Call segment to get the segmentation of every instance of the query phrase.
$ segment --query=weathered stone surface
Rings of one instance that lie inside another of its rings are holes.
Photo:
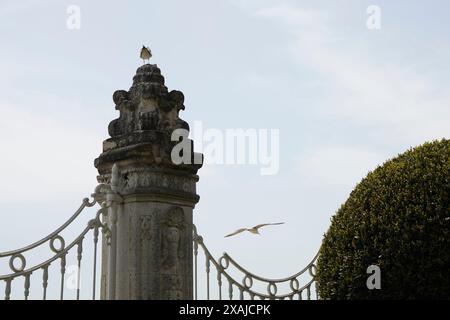
[[[120,111],[120,116],[109,124],[108,130],[111,138],[103,142],[103,153],[95,161],[95,165],[101,176],[110,173],[113,164],[122,161],[127,161],[131,159],[136,162],[141,162],[146,165],[155,164],[189,173],[195,174],[201,165],[197,164],[185,165],[174,165],[171,160],[171,152],[177,141],[171,141],[171,136],[173,131],[180,128],[189,130],[189,125],[179,117],[180,110],[184,110],[184,96],[182,92],[174,90],[169,92],[164,83],[164,78],[156,65],[147,64],[138,68],[133,80],[133,84],[129,91],[119,90],[113,94],[113,100],[116,105],[116,109]],[[190,163],[194,163],[194,154]]]
[[[192,213],[195,205],[200,199],[196,193],[197,173],[202,164],[193,164],[194,154],[190,164],[175,165],[171,159],[172,148],[178,142],[170,141],[173,130],[180,128],[189,130],[188,124],[178,117],[180,110],[184,110],[184,95],[179,91],[169,91],[164,84],[164,78],[156,65],[146,64],[138,68],[129,91],[119,90],[114,93],[113,100],[121,115],[110,123],[108,130],[111,137],[103,142],[103,153],[94,161],[99,173],[98,182],[111,184],[121,202],[115,204],[114,218],[108,217],[110,225],[114,220],[116,242],[109,246],[103,238],[102,269],[102,298],[118,299],[192,299]],[[111,257],[112,251],[115,255],[115,265],[111,266]],[[114,281],[110,280],[111,270],[115,270]],[[111,285],[115,286],[110,294]],[[112,175],[113,165],[116,171]]]
[[[117,254],[118,252],[116,287],[116,299],[192,299],[192,208],[185,207],[162,203],[132,202],[126,205],[118,222],[118,240]]]

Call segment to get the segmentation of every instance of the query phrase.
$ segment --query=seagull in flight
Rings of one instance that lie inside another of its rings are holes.
[[[253,234],[260,234],[259,231],[260,228],[271,225],[280,225],[285,223],[283,222],[279,222],[281,223],[270,223],[260,224],[255,226],[251,228],[241,228],[232,233],[225,236],[226,237],[230,237],[246,231],[247,231]]]
[[[145,60],[149,61],[149,60],[152,56],[151,50],[143,45],[143,46],[140,53],[140,58],[143,59],[144,64],[145,64]]]

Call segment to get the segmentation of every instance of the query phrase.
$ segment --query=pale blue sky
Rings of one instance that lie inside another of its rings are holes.
[[[101,151],[102,142],[107,136],[107,124],[117,116],[111,96],[116,89],[129,89],[135,71],[140,64],[138,53],[142,43],[150,46],[153,52],[152,62],[159,65],[169,88],[184,91],[186,109],[180,116],[190,123],[201,119],[205,128],[280,128],[280,173],[274,176],[260,176],[258,166],[208,166],[200,170],[199,192],[201,200],[195,211],[195,223],[216,256],[226,251],[255,272],[267,276],[283,276],[293,273],[314,256],[329,225],[329,219],[346,199],[357,182],[383,161],[425,141],[450,136],[449,119],[450,29],[448,1],[304,1],[206,1],[15,1],[0,0],[0,130],[2,181],[0,185],[0,251],[26,244],[51,231],[71,214],[82,198],[90,194],[97,182],[93,161]],[[260,238],[248,234],[225,240],[223,235],[239,227],[280,220],[288,224],[264,230]],[[66,9],[71,3],[81,7],[81,30],[68,30]],[[381,30],[368,30],[366,9],[371,3],[381,7]]]

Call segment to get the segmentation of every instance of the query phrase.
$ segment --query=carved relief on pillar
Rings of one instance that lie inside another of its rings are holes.
[[[169,188],[174,191],[186,192],[187,193],[196,194],[196,183],[199,177],[193,176],[189,176],[171,174],[149,170],[134,168],[131,170],[125,170],[120,173],[118,184],[119,193],[128,193],[137,189],[150,188]],[[98,178],[100,182],[108,184],[110,183],[110,175],[104,175]]]
[[[186,248],[186,241],[185,237],[186,227],[184,212],[182,208],[178,207],[172,207],[167,214],[161,232],[161,251],[162,256],[161,263],[161,289],[162,299],[173,300],[184,299],[183,294],[185,285],[183,280],[186,272],[186,262],[184,261]]]
[[[158,243],[154,243],[154,237],[157,232],[157,220],[160,215],[160,209],[155,209],[151,212],[146,214],[136,215],[130,215],[129,218],[128,244],[129,252],[134,252],[133,256],[130,256],[130,265],[131,266],[128,282],[129,280],[129,299],[147,299],[151,296],[153,288],[151,284],[149,270],[148,266],[154,258],[156,248],[158,247]]]
[[[146,241],[150,241],[152,237],[151,225],[152,223],[152,216],[150,215],[142,215],[144,216],[140,216],[139,222],[141,230],[140,235],[140,239],[141,243],[145,242]]]
[[[149,171],[135,171],[131,172],[127,172],[125,180],[123,183],[123,188],[124,192],[138,188],[147,188],[151,187],[155,188],[170,188],[171,190],[178,191],[186,192],[194,194],[196,193],[195,185],[196,183],[196,179],[192,177],[184,176],[170,175],[166,173],[162,173]]]

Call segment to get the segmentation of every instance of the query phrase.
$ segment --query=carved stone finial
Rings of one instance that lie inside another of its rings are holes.
[[[192,153],[190,162],[176,163],[172,162],[172,151],[179,141],[172,141],[172,133],[177,129],[184,129],[189,131],[189,125],[179,117],[180,111],[185,109],[183,92],[175,90],[169,91],[165,85],[165,81],[158,66],[154,64],[146,64],[138,68],[133,78],[133,83],[129,90],[119,90],[113,93],[114,105],[120,116],[109,124],[109,133],[111,137],[103,142],[103,153],[94,161],[99,173],[98,182],[110,184],[114,191],[123,195],[139,193],[156,193],[185,198],[194,203],[199,199],[195,189],[195,184],[198,180],[197,171],[203,165],[194,163],[201,155]],[[192,146],[193,151],[193,141],[187,140]]]
[[[146,64],[138,68],[133,78],[133,83],[129,90],[118,90],[112,95],[116,110],[120,113],[118,118],[112,121],[108,127],[110,138],[103,142],[103,152],[95,163],[101,175],[110,172],[112,164],[124,159],[140,156],[146,164],[154,164],[171,168],[177,170],[184,170],[194,174],[202,165],[174,165],[171,160],[171,151],[178,141],[171,141],[171,136],[174,130],[179,129],[189,130],[189,124],[179,117],[179,112],[185,109],[183,92],[175,90],[169,91],[165,84],[165,80],[156,64]]]
[[[190,129],[186,122],[179,118],[179,111],[184,109],[184,96],[182,92],[174,90],[169,92],[167,88],[164,84],[164,79],[157,65],[147,64],[137,69],[136,75],[133,78],[133,84],[129,91],[121,90],[116,91],[113,95],[113,100],[116,105],[116,109],[120,111],[120,117],[109,124],[109,133],[112,138],[140,131],[173,131],[174,129],[181,128]]]

